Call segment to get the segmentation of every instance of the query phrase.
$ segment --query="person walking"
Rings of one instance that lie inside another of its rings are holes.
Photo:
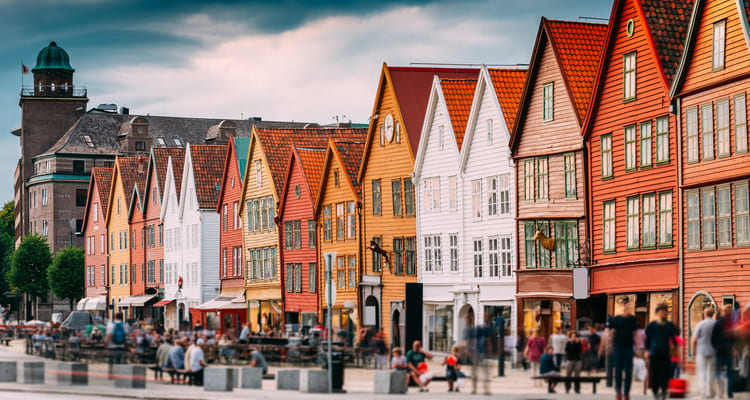
[[[599,360],[598,356],[599,352],[599,348],[601,343],[601,338],[597,332],[594,324],[588,325],[588,333],[585,338],[588,344],[586,351],[586,364],[585,368],[590,374],[597,371],[599,367]]]
[[[709,307],[703,310],[704,319],[697,324],[694,331],[691,344],[695,352],[696,372],[699,384],[701,397],[704,399],[708,399],[712,397],[712,387],[716,371],[716,353],[711,340],[715,324],[713,307]]]
[[[629,400],[632,380],[634,350],[636,333],[638,329],[638,323],[637,319],[633,314],[629,298],[625,297],[622,301],[622,313],[616,316],[610,320],[610,335],[613,335],[612,345],[612,349],[614,368],[614,379],[616,399],[620,400],[624,397],[625,400]]]
[[[562,332],[562,327],[555,327],[555,333],[552,334],[549,339],[549,343],[552,347],[553,351],[553,356],[555,367],[559,370],[561,369],[565,351],[565,346],[568,341],[568,337]]]
[[[721,317],[716,321],[711,334],[711,341],[716,353],[716,375],[718,387],[718,393],[720,398],[724,398],[726,388],[726,395],[729,399],[733,399],[734,371],[734,362],[733,358],[734,348],[734,338],[732,318],[733,310],[732,305],[727,304],[722,307]]]
[[[546,342],[544,338],[540,336],[540,329],[533,329],[526,345],[525,354],[526,358],[529,362],[532,376],[539,373],[539,362],[542,354],[543,354],[546,347]],[[536,380],[534,382],[535,386],[541,386],[543,382]]]
[[[480,325],[474,326],[470,316],[467,316],[467,327],[465,337],[466,347],[469,351],[472,364],[471,380],[472,384],[472,394],[476,394],[479,376],[482,375],[482,382],[485,395],[490,395],[489,381],[490,381],[488,365],[484,357],[491,332],[488,328]]]
[[[566,344],[565,348],[566,370],[566,378],[573,376],[576,378],[580,377],[580,373],[582,368],[582,344],[580,339],[575,331],[569,333],[569,340]],[[580,383],[576,381],[574,389],[576,393],[580,393]],[[571,387],[570,382],[565,382],[566,393],[569,393]]]
[[[118,311],[115,315],[114,321],[109,323],[106,327],[105,346],[108,352],[108,375],[109,379],[113,379],[113,369],[115,364],[122,364],[124,360],[127,349],[127,330],[123,321],[123,313]]]
[[[671,376],[670,370],[671,356],[671,346],[677,335],[677,330],[675,325],[667,319],[668,306],[663,303],[656,306],[656,313],[657,319],[648,325],[645,332],[646,336],[645,345],[648,350],[647,354],[650,362],[651,382],[652,389],[655,399],[660,400],[666,399],[668,383]]]

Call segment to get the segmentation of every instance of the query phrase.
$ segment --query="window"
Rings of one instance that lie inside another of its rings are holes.
[[[715,197],[714,188],[701,189],[702,205],[701,210],[703,249],[713,249],[716,247],[715,226]]]
[[[409,275],[416,275],[417,272],[416,267],[416,237],[405,238],[406,246],[406,273]]]
[[[346,222],[345,203],[340,203],[336,205],[336,236],[337,240],[344,240],[345,236],[346,228]]]
[[[223,231],[227,231],[228,219],[228,205],[226,204],[223,205],[222,214],[222,229]]]
[[[372,211],[373,215],[381,215],[381,193],[380,180],[372,180]]]
[[[114,252],[115,248],[114,243],[115,245],[114,234],[115,233],[110,233],[110,251],[113,252]]]
[[[713,127],[713,108],[712,103],[701,105],[701,127],[703,160],[711,160],[714,158]]]
[[[114,285],[115,283],[115,265],[111,265],[111,274],[110,272],[111,285]]]
[[[348,288],[353,289],[355,289],[357,281],[356,280],[356,258],[353,256],[349,256],[348,259]]]
[[[238,202],[233,202],[233,215],[232,213],[233,219],[233,229],[235,230],[239,229],[241,224],[241,220],[238,211],[238,206],[239,206]]]
[[[640,124],[640,141],[641,147],[640,151],[641,165],[643,167],[650,167],[652,164],[652,126],[651,121],[645,121]]]
[[[336,170],[334,172],[334,185],[335,187],[339,187],[339,172],[340,171]]]
[[[443,149],[444,147],[444,126],[442,125],[441,124],[438,128],[438,144],[440,149]]]
[[[533,222],[527,221],[524,224],[524,242],[525,260],[526,268],[536,268],[536,243],[534,239],[536,231],[535,227]]]
[[[499,238],[493,237],[488,239],[487,243],[488,245],[488,260],[487,265],[488,267],[489,277],[496,277],[500,276],[499,265]]]
[[[285,221],[284,226],[284,232],[285,234],[284,239],[285,245],[285,249],[292,249],[294,240],[293,233],[293,225],[292,221]]]
[[[393,238],[393,254],[392,259],[394,274],[400,275],[404,273],[404,249],[403,238]]]
[[[310,218],[307,222],[308,244],[308,248],[313,249],[317,248],[316,247],[316,225],[315,220],[311,219]]]
[[[87,189],[76,189],[75,193],[76,197],[76,206],[79,207],[84,207],[86,206],[87,198]]]
[[[656,213],[655,194],[651,193],[642,195],[642,232],[641,239],[643,248],[653,248],[656,244]]]
[[[656,119],[656,150],[657,148],[656,160],[657,164],[669,163],[669,126],[668,117],[664,116]]]
[[[500,208],[500,214],[505,215],[510,214],[510,196],[509,179],[509,175],[505,174],[498,177],[498,185]]]
[[[400,124],[397,122],[395,122],[394,125],[394,139],[395,143],[400,143]]]
[[[257,159],[254,163],[255,167],[255,171],[256,183],[257,186],[262,186],[262,174],[261,161]]]
[[[538,266],[544,268],[549,268],[551,265],[551,252],[545,248],[539,243],[537,243],[537,251],[538,259],[537,257]],[[550,225],[549,221],[540,221],[536,224],[538,225],[537,229],[541,231],[546,237],[551,237],[550,229]]]
[[[332,240],[331,223],[331,205],[326,205],[328,206],[324,206],[323,213],[323,225],[324,241],[328,241]]]
[[[165,140],[163,138],[159,137],[156,138],[157,144],[161,147],[167,146],[166,145]]]
[[[353,202],[348,202],[346,208],[347,206],[347,239],[352,239],[356,237],[356,224],[355,203]]]
[[[46,207],[48,203],[47,188],[42,188],[41,191],[41,197],[42,207]],[[98,216],[95,220],[96,221],[98,220]]]
[[[85,162],[82,160],[73,160],[73,172],[76,173],[84,173],[85,171]]]
[[[100,237],[100,253],[102,254],[106,253],[106,238],[105,234],[101,234]]]
[[[576,153],[565,153],[564,156],[564,167],[565,189],[565,195],[566,199],[576,199],[577,195],[577,188],[576,165]]]
[[[735,223],[736,243],[738,246],[745,245],[750,245],[750,221],[748,189],[748,183],[734,184],[735,205],[734,209],[735,215]]]
[[[385,141],[384,136],[384,126],[382,125],[381,124],[379,128],[380,147],[384,146]]]
[[[534,163],[534,159],[524,159],[524,201],[534,201],[535,191]]]
[[[536,200],[546,200],[549,198],[548,191],[549,186],[548,173],[548,157],[539,157],[536,159],[537,167],[537,193]]]
[[[133,231],[132,229],[132,234],[131,241],[132,249],[135,250],[137,246],[137,234],[135,228]]]
[[[135,150],[138,151],[144,151],[146,150],[146,146],[145,142],[141,141],[136,141],[135,144]]]
[[[381,254],[377,253],[378,252],[371,251],[372,257],[372,272],[377,273],[381,272],[382,268],[382,263]],[[372,240],[378,247],[382,248],[382,237],[373,237]]]
[[[550,121],[554,119],[554,81],[543,85],[543,121]]]
[[[718,237],[718,246],[721,248],[725,248],[732,247],[732,216],[731,193],[731,187],[728,185],[717,187],[716,195],[717,199]]]
[[[616,234],[615,227],[615,200],[603,202],[603,251],[608,252],[613,252],[616,250],[615,239]]]
[[[302,290],[302,267],[301,263],[295,263],[294,266],[294,288],[295,292],[300,293]]]
[[[90,136],[86,135],[84,135],[84,139],[87,146],[87,147],[92,148],[96,147],[95,146]]]
[[[555,221],[555,253],[556,267],[563,268],[574,266],[577,261],[577,246],[578,228],[577,221]]]
[[[636,53],[634,52],[624,55],[623,63],[624,72],[623,85],[623,97],[624,101],[630,101],[636,99]]]
[[[297,249],[301,249],[301,220],[294,220],[293,222],[294,238],[294,248]]]
[[[748,153],[748,147],[747,120],[745,94],[741,93],[734,96],[734,111],[735,143],[735,153]]]
[[[672,246],[672,191],[667,191],[659,193],[659,247],[668,247]]]
[[[611,134],[606,134],[601,136],[600,142],[601,162],[601,175],[603,179],[611,178],[613,175],[612,152],[612,139]]]
[[[712,54],[712,68],[714,71],[723,69],[725,65],[725,37],[726,19],[718,22],[714,23],[713,27]]]
[[[347,275],[346,266],[346,257],[337,257],[337,289],[346,289],[346,273]]]
[[[404,199],[405,215],[410,216],[415,215],[415,204],[414,189],[414,185],[410,178],[404,178]]]
[[[475,220],[481,218],[481,180],[476,180],[472,182],[472,216]]]
[[[392,192],[393,214],[395,216],[402,216],[401,201],[401,183],[400,179],[392,180]]]
[[[473,239],[473,259],[474,273],[474,277],[481,278],[483,275],[483,260],[482,239]]]
[[[308,264],[308,293],[317,293],[317,265],[314,261]]]
[[[631,125],[624,128],[625,163],[625,171],[631,171],[636,169],[636,129],[635,125]]]
[[[450,265],[450,271],[454,272],[458,271],[459,263],[458,237],[458,235],[453,234],[449,236]]]
[[[116,206],[117,216],[120,216],[121,214],[121,199],[119,196],[116,200]]]
[[[489,144],[492,144],[493,140],[493,123],[492,119],[488,119],[487,122],[487,140]]]
[[[424,250],[425,262],[424,260],[425,271],[429,271],[442,272],[442,266],[441,243],[441,238],[438,234],[433,236],[424,236]]]
[[[512,274],[512,253],[513,249],[511,247],[511,237],[501,237],[500,240],[500,272],[502,277],[510,277]]]
[[[729,99],[727,98],[716,101],[716,129],[717,151],[718,158],[728,157],[730,154],[730,140],[729,123],[730,119],[729,112]]]
[[[426,209],[432,212],[439,212],[441,204],[440,195],[440,179],[441,178],[437,177],[427,179],[427,198],[428,202],[426,206]]]
[[[456,210],[458,206],[457,189],[457,180],[456,176],[451,176],[448,178],[449,182],[449,206],[451,210]]]
[[[287,293],[289,293],[293,292],[293,284],[294,268],[294,264],[292,263],[287,263],[286,266],[286,274],[285,289]]]
[[[42,219],[42,236],[48,236],[48,220],[46,219]]]
[[[498,181],[497,177],[491,177],[487,179],[488,183],[488,216],[496,216],[498,212]]]

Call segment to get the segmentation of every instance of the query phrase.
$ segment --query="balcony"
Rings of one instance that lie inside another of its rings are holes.
[[[23,97],[33,96],[46,97],[78,97],[85,98],[87,95],[87,89],[85,86],[65,85],[59,85],[53,84],[45,85],[40,84],[40,85],[23,85],[20,94]]]

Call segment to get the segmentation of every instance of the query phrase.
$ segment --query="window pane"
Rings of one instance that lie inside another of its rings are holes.
[[[669,150],[670,152],[669,143],[669,126],[668,117],[662,117],[656,119],[656,134],[657,146],[656,163],[662,163],[669,162]]]
[[[712,249],[716,247],[715,212],[715,196],[713,188],[701,190],[702,202],[701,210],[703,247],[705,249]]]
[[[724,99],[716,102],[716,123],[717,145],[717,153],[719,157],[725,157],[730,155],[730,144],[729,121],[729,99]]]
[[[748,186],[747,182],[742,184],[735,184],[735,204],[734,208],[735,212],[735,219],[736,241],[737,245],[750,245],[750,220],[748,190]]]
[[[636,129],[635,125],[624,127],[625,158],[625,170],[632,170],[636,168]]]
[[[394,216],[400,216],[402,212],[401,209],[401,180],[392,180],[392,191],[393,213]]]
[[[659,245],[669,246],[672,245],[672,191],[668,192],[664,192],[660,193],[659,204]]]
[[[711,103],[701,106],[701,124],[702,146],[703,160],[712,160],[714,157],[714,148],[713,125],[713,107]]]
[[[640,151],[641,159],[641,166],[650,166],[652,163],[652,125],[650,121],[640,123],[640,135],[641,153]]]
[[[718,243],[719,247],[732,247],[732,218],[731,195],[731,191],[729,186],[725,186],[717,188],[717,203],[718,225]]]
[[[699,161],[699,143],[698,136],[699,132],[698,125],[698,112],[697,108],[691,108],[686,111],[686,136],[687,138],[686,143],[687,161],[690,163]]]
[[[744,153],[748,151],[747,119],[745,103],[745,93],[734,96],[734,114],[735,136],[735,152],[740,153]]]

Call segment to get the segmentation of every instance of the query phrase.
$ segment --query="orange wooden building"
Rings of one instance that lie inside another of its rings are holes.
[[[358,177],[362,190],[362,230],[361,243],[364,253],[363,262],[364,272],[360,283],[362,295],[373,305],[364,309],[363,325],[383,329],[390,346],[408,346],[402,339],[406,335],[405,284],[417,282],[416,212],[414,185],[411,179],[428,101],[434,76],[442,78],[478,78],[478,69],[398,67],[389,67],[383,64]],[[422,332],[422,318],[415,322],[414,332]],[[370,251],[371,242],[385,253]]]
[[[89,311],[104,312],[107,302],[106,298],[109,286],[107,269],[108,259],[108,243],[107,226],[105,220],[113,172],[113,168],[97,167],[92,168],[87,204],[83,222],[83,231],[85,243],[86,289],[86,295],[87,301],[84,309]]]
[[[750,29],[748,25],[749,9],[741,2],[709,0],[696,0],[684,55],[671,91],[679,110],[681,140],[680,209],[682,213],[683,283],[684,324],[688,344],[696,324],[701,320],[704,307],[736,303],[745,307],[750,299],[750,219],[748,213],[748,185],[750,178],[750,154],[748,150],[747,115],[747,97],[750,90]],[[693,349],[688,349],[691,360]]]
[[[605,47],[583,129],[584,140],[588,149],[589,215],[593,264],[590,268],[590,291],[592,295],[608,294],[607,312],[613,314],[620,299],[627,296],[634,301],[636,314],[642,326],[651,319],[657,305],[665,302],[670,308],[672,317],[676,320],[679,282],[678,246],[674,238],[677,233],[677,178],[678,164],[676,119],[670,108],[669,86],[678,67],[692,7],[692,1],[655,0],[616,0],[613,5]]]

